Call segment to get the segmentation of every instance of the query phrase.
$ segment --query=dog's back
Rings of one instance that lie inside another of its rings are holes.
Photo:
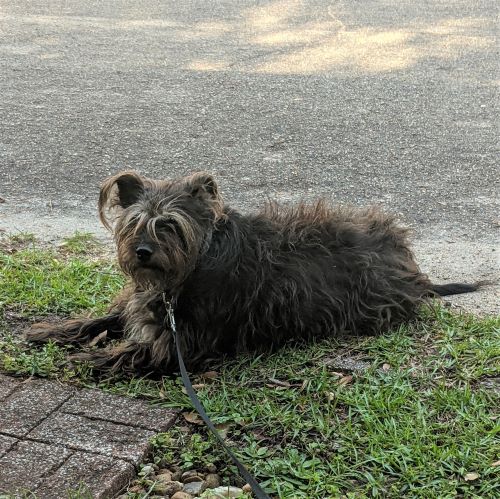
[[[374,332],[412,318],[428,292],[431,283],[419,270],[408,247],[407,232],[396,224],[394,218],[375,209],[329,208],[324,201],[285,209],[273,203],[256,215],[244,216],[229,210],[212,235],[211,246],[186,281],[178,300],[180,316],[194,328],[203,329],[202,338],[238,349],[268,348],[293,338],[306,338],[348,331],[357,334]]]

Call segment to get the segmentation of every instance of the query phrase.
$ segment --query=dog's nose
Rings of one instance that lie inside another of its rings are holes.
[[[152,249],[149,245],[145,244],[141,244],[136,248],[136,252],[137,258],[141,261],[148,261],[152,255],[153,254],[153,250]]]

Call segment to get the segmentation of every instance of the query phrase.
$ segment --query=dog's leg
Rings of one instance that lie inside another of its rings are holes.
[[[70,359],[76,361],[83,361],[90,362],[95,370],[99,372],[125,372],[131,374],[145,373],[152,374],[162,374],[171,373],[177,366],[174,353],[172,339],[170,334],[167,330],[159,331],[159,333],[154,341],[146,342],[140,342],[133,340],[126,340],[111,348],[100,349],[90,352],[73,354]]]
[[[26,334],[26,339],[31,342],[46,342],[51,340],[57,343],[84,343],[89,341],[105,331],[107,331],[107,338],[117,338],[123,335],[123,326],[119,313],[114,313],[97,319],[83,320],[73,320],[67,321],[61,324],[43,323],[39,323],[33,324]]]
[[[151,355],[151,345],[144,343],[140,343],[133,341],[124,341],[113,347],[100,349],[90,352],[80,353],[70,356],[70,361],[90,362],[94,370],[98,372],[124,372],[132,374],[148,371]]]

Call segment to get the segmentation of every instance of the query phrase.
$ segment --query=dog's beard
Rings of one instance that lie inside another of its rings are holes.
[[[177,281],[176,276],[170,275],[163,269],[150,266],[137,266],[127,272],[138,286],[145,289],[157,289],[161,291],[169,288]]]

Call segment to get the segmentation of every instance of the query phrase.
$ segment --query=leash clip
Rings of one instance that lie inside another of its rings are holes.
[[[165,308],[167,314],[168,324],[173,331],[176,332],[176,326],[173,307],[172,303],[172,299],[168,299],[165,292],[162,293],[162,298]]]

